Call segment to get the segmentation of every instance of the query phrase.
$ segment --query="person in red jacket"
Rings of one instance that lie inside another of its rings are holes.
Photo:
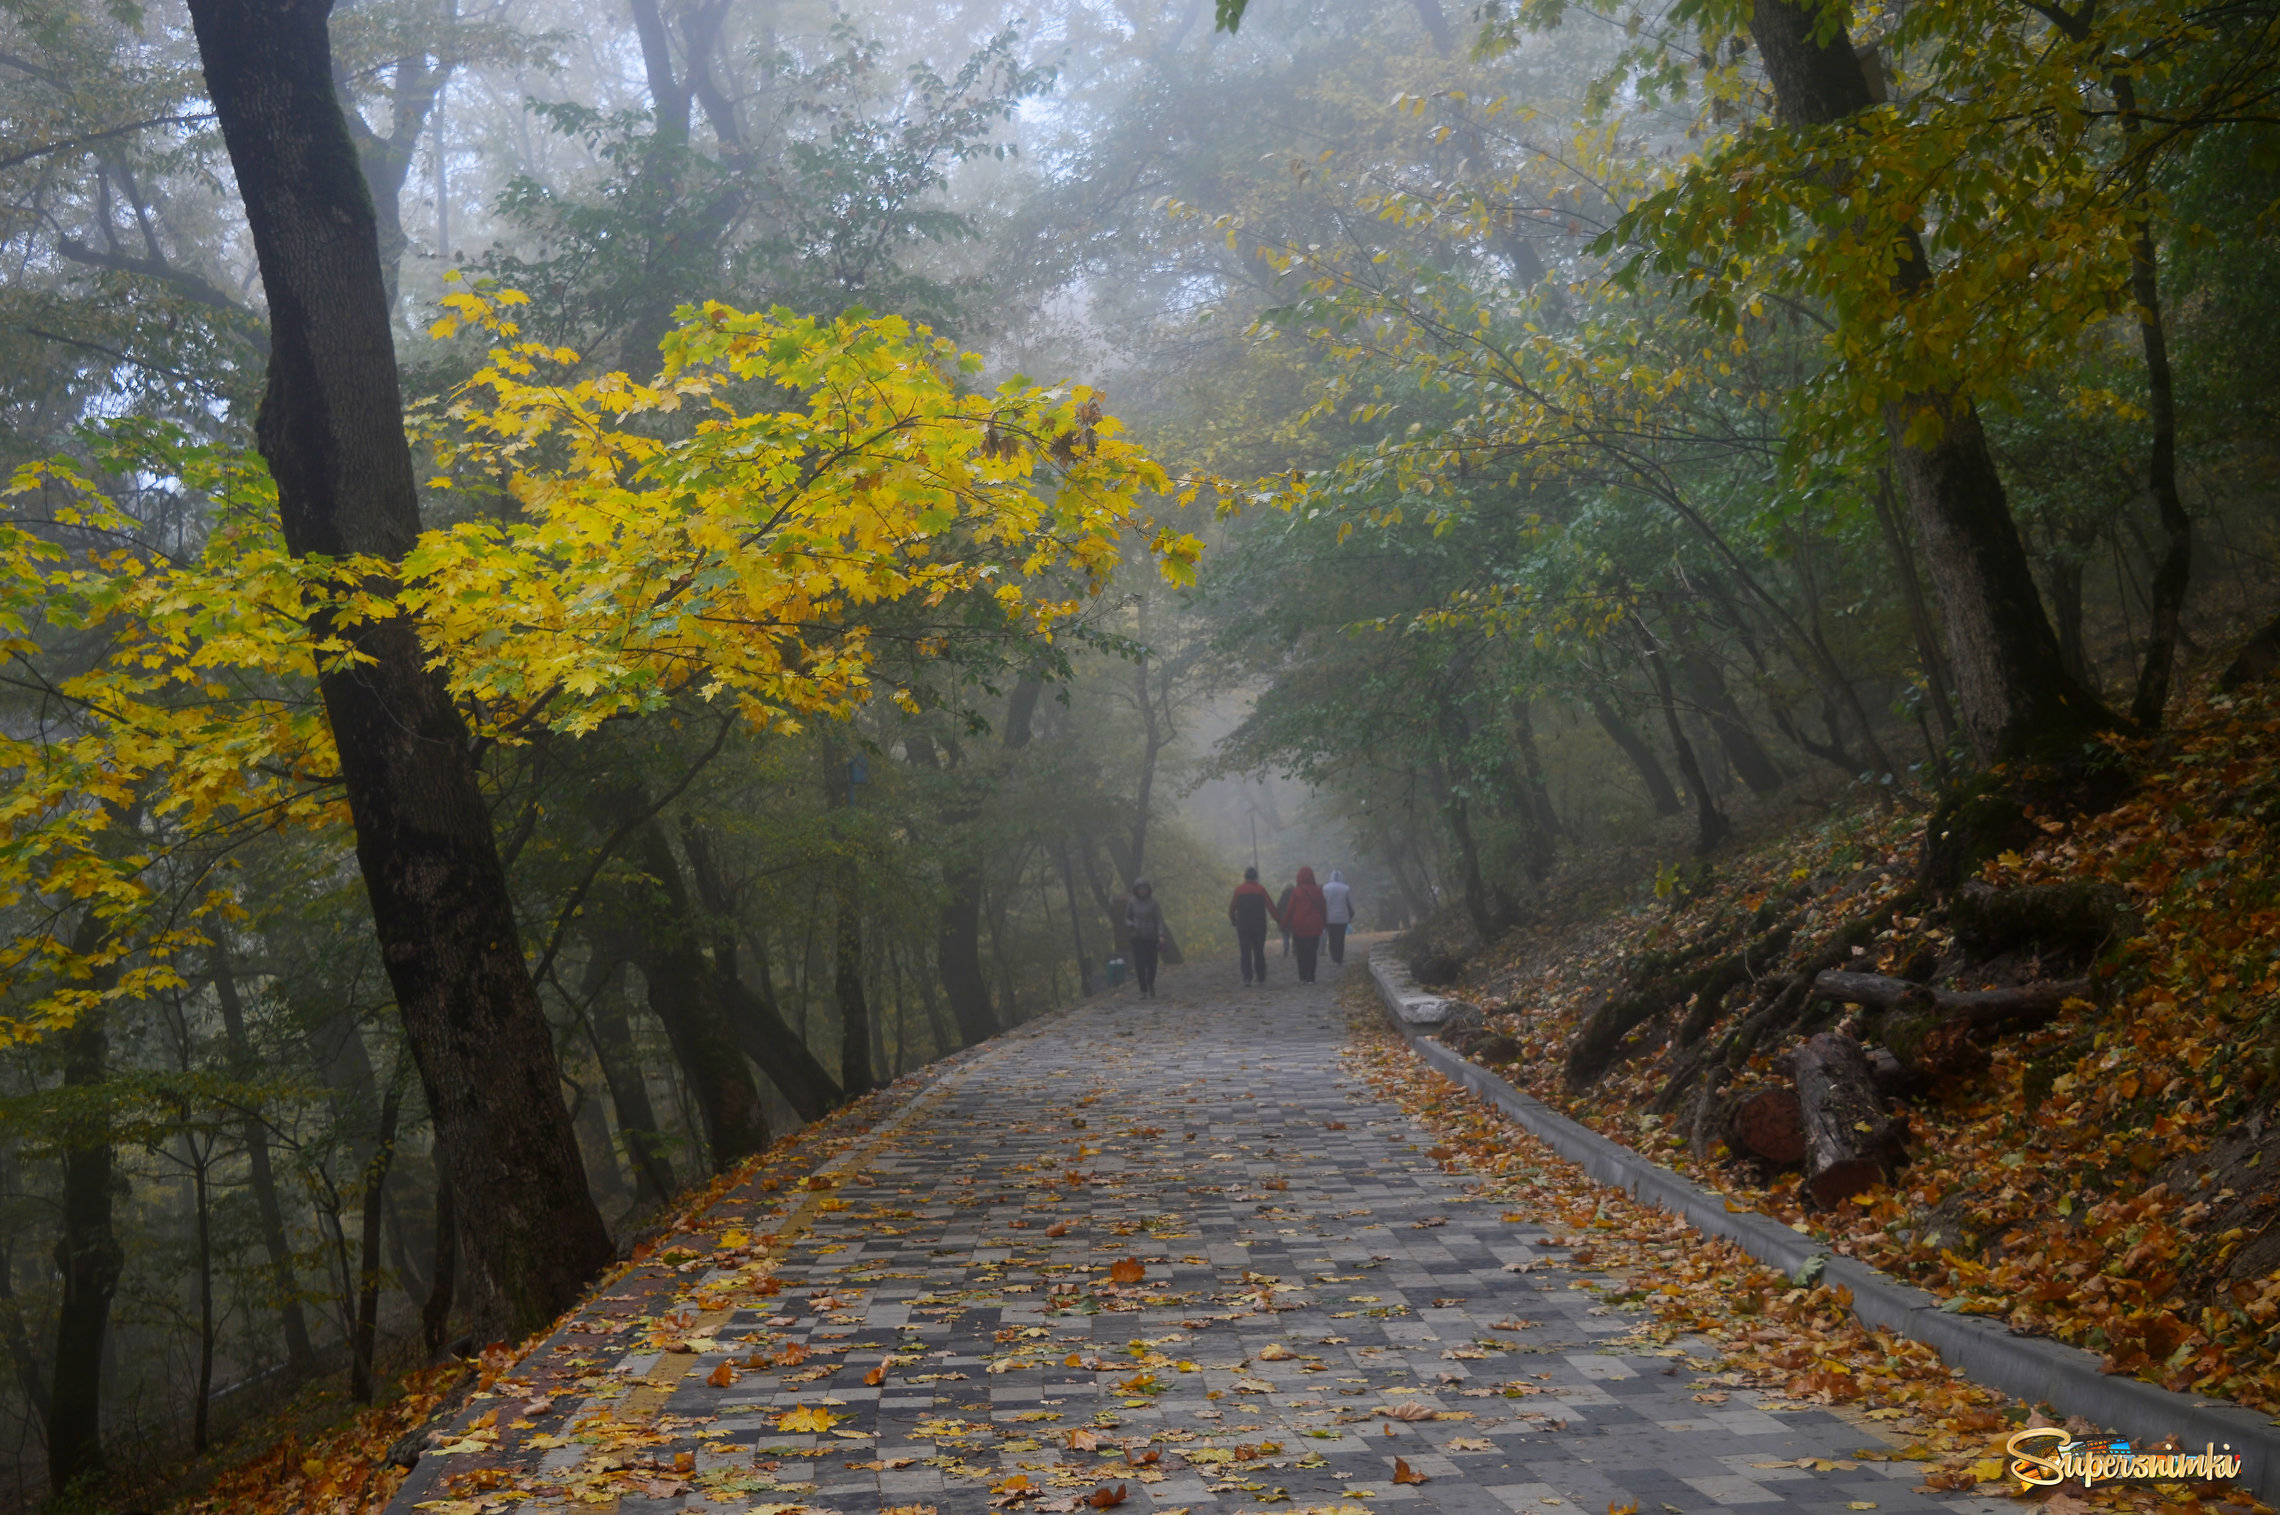
[[[1248,867],[1230,902],[1228,916],[1237,933],[1242,957],[1243,982],[1248,987],[1255,979],[1262,985],[1266,980],[1266,962],[1265,945],[1268,921],[1279,918],[1274,901],[1259,882],[1257,867]]]
[[[1327,921],[1327,901],[1310,867],[1301,866],[1298,870],[1288,904],[1280,918],[1296,949],[1299,982],[1315,983],[1317,956]]]

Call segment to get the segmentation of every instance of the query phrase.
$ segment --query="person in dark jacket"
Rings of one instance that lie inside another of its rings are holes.
[[[1258,881],[1257,867],[1248,867],[1230,902],[1228,916],[1237,933],[1242,959],[1243,981],[1247,987],[1255,981],[1264,985],[1267,977],[1265,945],[1270,918],[1279,924],[1279,915],[1272,899]]]
[[[1325,897],[1310,867],[1301,866],[1280,918],[1283,928],[1295,945],[1299,982],[1315,983],[1318,951],[1326,924],[1327,908]]]
[[[1161,904],[1153,898],[1152,884],[1146,878],[1134,881],[1127,906],[1126,921],[1137,985],[1142,996],[1153,996],[1164,926]]]
[[[1295,885],[1286,887],[1277,901],[1275,908],[1281,935],[1281,956],[1288,958],[1292,953],[1292,931],[1287,920]]]

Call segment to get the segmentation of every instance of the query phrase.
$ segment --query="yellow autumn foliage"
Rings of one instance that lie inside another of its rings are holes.
[[[436,335],[479,329],[495,344],[475,377],[409,421],[416,447],[434,459],[437,497],[471,502],[471,518],[426,532],[403,561],[294,559],[283,547],[273,489],[258,461],[191,446],[160,427],[121,428],[105,465],[207,501],[203,540],[175,557],[86,470],[59,458],[18,470],[0,529],[0,650],[9,657],[21,711],[0,728],[0,902],[18,921],[0,956],[0,1046],[62,1026],[97,998],[136,998],[181,981],[170,965],[208,911],[230,908],[199,860],[252,830],[343,822],[316,672],[349,652],[338,631],[365,619],[410,614],[480,739],[511,744],[542,728],[573,735],[686,698],[730,705],[756,731],[846,714],[877,693],[873,637],[887,619],[924,654],[963,634],[1049,637],[1099,592],[1136,536],[1167,576],[1190,576],[1201,544],[1149,514],[1170,483],[1083,387],[977,386],[981,360],[898,318],[684,309],[654,381],[575,375],[575,354],[518,340],[512,294],[459,289]],[[87,905],[105,925],[100,946],[81,940]]]

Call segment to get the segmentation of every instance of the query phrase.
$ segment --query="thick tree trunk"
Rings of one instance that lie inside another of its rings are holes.
[[[2150,605],[2151,623],[2131,712],[2134,722],[2148,730],[2158,729],[2163,719],[2177,653],[2183,607],[2191,579],[2193,529],[2191,518],[2183,507],[2176,476],[2176,419],[2174,386],[2160,295],[2158,250],[2145,202],[2142,165],[2136,165],[2138,222],[2132,241],[2131,285],[2145,361],[2151,434],[2148,458],[2148,483],[2166,539],[2166,548],[2154,572]],[[2134,82],[2125,73],[2112,76],[2115,96],[2134,153],[2138,119]]]
[[[845,1093],[795,1029],[782,1016],[775,1003],[749,986],[739,983],[729,987],[732,1030],[746,1055],[758,1064],[805,1122],[819,1120],[842,1101]]]
[[[744,1158],[765,1150],[769,1139],[763,1102],[744,1056],[736,1026],[696,940],[697,914],[662,823],[652,814],[635,833],[630,853],[648,881],[619,891],[615,912],[628,929],[620,945],[630,954],[648,986],[650,1007],[662,1022],[698,1107],[715,1172],[725,1172]],[[643,807],[644,801],[636,794],[620,799],[620,807]]]
[[[1942,739],[1952,742],[1957,731],[1946,661],[1918,574],[1913,548],[1906,538],[1892,500],[1889,471],[1881,473],[1872,499],[1902,593]]]
[[[52,1377],[48,1393],[48,1458],[51,1489],[60,1494],[77,1478],[102,1470],[105,1461],[101,1438],[102,1377],[112,1305],[123,1264],[123,1251],[113,1230],[114,1160],[108,1117],[98,1112],[80,1121],[64,1148],[60,1235],[55,1248],[55,1263],[61,1282]],[[61,1037],[64,1088],[93,1092],[107,1079],[107,1012],[100,1006],[86,1010]]]
[[[513,907],[459,714],[409,620],[400,617],[340,626],[322,617],[312,636],[341,636],[359,660],[338,662],[320,678],[382,953],[455,1187],[485,1219],[470,1237],[518,1332],[534,1329],[573,1303],[615,1250],[588,1190],[560,1088],[550,1031],[522,956]],[[225,137],[261,270],[272,326],[271,368],[256,437],[276,482],[286,545],[295,554],[402,556],[420,529],[371,201],[334,90],[325,0],[199,0],[191,7],[208,89]]]
[[[1857,1040],[1837,1032],[1821,1032],[1794,1053],[1795,1079],[1807,1149],[1804,1190],[1814,1204],[1827,1209],[1889,1178],[1906,1159],[1907,1123],[1886,1113],[1867,1057]]]
[[[662,1132],[653,1108],[620,987],[626,961],[606,951],[603,942],[594,939],[587,975],[588,1019],[596,1055],[611,1096],[619,1130],[635,1178],[636,1204],[656,1204],[675,1191],[676,1185]]]
[[[1490,906],[1484,874],[1465,799],[1443,781],[1444,798],[1443,811],[1458,849],[1464,884],[1464,906],[1477,935],[1484,944],[1497,936],[1497,922]]]
[[[194,1215],[199,1317],[199,1360],[193,1396],[193,1452],[204,1454],[210,1443],[212,1391],[216,1348],[216,1326],[213,1283],[214,1257],[210,1176],[211,1138],[195,1133],[184,1133],[194,1190]]]
[[[1779,768],[1751,729],[1730,690],[1716,658],[1696,641],[1693,629],[1679,611],[1672,616],[1678,650],[1677,673],[1689,699],[1699,708],[1718,740],[1720,749],[1735,773],[1754,794],[1765,795],[1778,791],[1784,780]]]
[[[2071,737],[2110,725],[2111,717],[2065,670],[1975,407],[1967,397],[1918,391],[1887,403],[1883,416],[1895,466],[1943,610],[1965,733],[1983,764],[2066,745]],[[1750,29],[1785,119],[1801,126],[1831,125],[1872,105],[1869,83],[1847,35],[1816,36],[1819,9],[1790,0],[1755,0]],[[1933,276],[1920,241],[1911,231],[1893,279],[1903,294],[1927,288]]]
[[[434,1248],[429,1292],[422,1305],[422,1341],[431,1360],[441,1356],[447,1344],[450,1317],[455,1295],[458,1250],[456,1205],[446,1172],[440,1162],[434,1204]]]
[[[612,1140],[602,1102],[595,1092],[587,1089],[582,1077],[576,1090],[577,1099],[573,1107],[573,1125],[579,1135],[582,1153],[597,1201],[606,1216],[623,1215],[634,1201]]]
[[[1602,697],[1595,694],[1587,698],[1596,721],[1638,772],[1658,816],[1676,815],[1682,812],[1684,805],[1655,752],[1639,734],[1622,719]]]
[[[289,1370],[298,1378],[315,1374],[317,1363],[301,1303],[300,1291],[274,1173],[267,1126],[258,1116],[250,1116],[241,1124],[240,1135],[247,1156],[249,1185],[253,1192],[276,1299]],[[246,1028],[242,1001],[226,949],[218,941],[208,954],[234,1076],[241,1080],[252,1078],[258,1067]]]
[[[1645,660],[1657,689],[1660,705],[1680,773],[1697,810],[1697,851],[1705,855],[1715,849],[1731,832],[1731,824],[1712,795],[1692,745],[1684,734],[1678,715],[1672,683],[1662,650],[1642,628]]]
[[[868,1092],[876,1085],[870,1052],[872,1017],[863,982],[861,907],[852,861],[844,865],[837,893],[835,931],[834,991],[841,1022],[841,1089],[848,1099]]]
[[[402,1102],[402,1078],[392,1078],[383,1098],[375,1144],[365,1172],[361,1205],[361,1236],[354,1323],[352,1332],[351,1395],[359,1404],[372,1402],[378,1304],[381,1287],[381,1262],[386,1186],[393,1163]]]
[[[1065,894],[1081,997],[1090,998],[1095,992],[1095,979],[1085,940],[1078,894],[1075,885],[1075,872],[1067,840],[1063,838],[1057,842],[1057,859]]]
[[[1513,721],[1514,742],[1521,759],[1521,778],[1524,806],[1547,845],[1566,831],[1551,797],[1534,731],[1531,703],[1524,700],[1518,704]]]
[[[678,945],[628,939],[646,987],[649,1007],[663,1025],[676,1062],[694,1100],[713,1172],[725,1172],[744,1158],[765,1150],[768,1138],[764,1109],[732,1024],[722,1009],[697,954]]]
[[[964,1045],[971,1046],[996,1034],[999,1028],[981,958],[981,880],[979,868],[961,864],[945,870],[944,883],[947,898],[940,912],[936,954],[941,981]]]
[[[705,828],[684,821],[683,834],[699,896],[713,922],[713,980],[736,1039],[747,1057],[765,1073],[804,1121],[818,1121],[842,1100],[843,1092],[800,1035],[781,1015],[775,1000],[772,975],[764,941],[754,939],[752,957],[759,983],[750,987],[740,978],[736,900],[713,855],[711,837]]]

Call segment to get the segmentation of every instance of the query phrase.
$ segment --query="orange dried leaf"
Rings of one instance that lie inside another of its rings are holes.
[[[1119,1285],[1128,1285],[1140,1282],[1145,1276],[1145,1266],[1138,1258],[1128,1257],[1115,1262],[1110,1269],[1110,1280]]]
[[[1430,1481],[1427,1475],[1416,1472],[1404,1459],[1397,1457],[1392,1478],[1393,1483],[1404,1485],[1420,1485]]]

